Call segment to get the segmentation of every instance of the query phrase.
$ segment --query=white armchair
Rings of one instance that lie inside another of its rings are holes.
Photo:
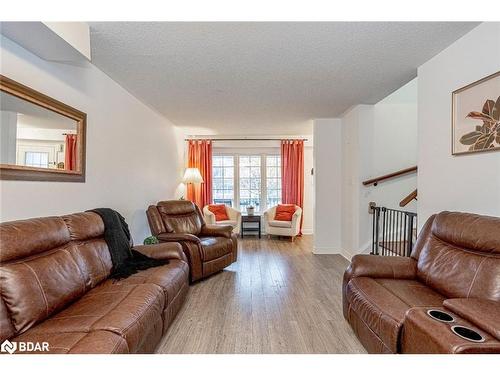
[[[292,241],[300,232],[300,225],[302,213],[302,209],[298,206],[295,206],[295,212],[292,217],[292,221],[287,221],[275,220],[276,208],[278,207],[276,206],[270,208],[263,213],[263,221],[264,229],[268,236],[272,235],[283,236],[287,236],[291,237]]]
[[[220,221],[216,221],[215,214],[209,210],[208,205],[203,208],[203,213],[205,220],[207,224],[225,225],[229,225],[233,226],[233,233],[238,234],[240,233],[241,223],[241,212],[229,206],[225,206],[226,210],[229,220]]]

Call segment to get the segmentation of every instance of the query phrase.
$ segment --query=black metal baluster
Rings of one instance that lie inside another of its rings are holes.
[[[400,211],[399,216],[399,256],[401,256],[403,252],[403,244],[404,246],[403,237],[404,217],[404,213]]]
[[[372,220],[372,248],[371,253],[372,255],[375,254],[375,236],[376,232],[375,227],[376,223],[376,213],[374,208],[372,214],[373,215]]]
[[[381,208],[377,207],[375,212],[376,216],[376,226],[375,231],[376,231],[375,235],[376,245],[376,255],[379,255],[379,240],[380,234],[379,236],[380,218],[380,209]]]
[[[400,218],[400,212],[398,211],[395,212],[396,218],[395,239],[395,251],[396,255],[399,255],[399,248],[400,244],[399,240]]]
[[[387,210],[387,228],[385,249],[386,251],[386,255],[388,255],[388,253],[390,246],[390,237],[391,231],[390,233],[391,225],[391,211],[389,210]]]
[[[387,219],[386,217],[387,222],[386,227],[386,239],[384,244],[384,248],[385,254],[386,256],[388,253],[388,244],[387,244],[390,239],[390,222],[391,224],[390,215],[391,215],[390,210],[388,210],[386,211]]]
[[[391,208],[390,213],[391,211],[391,221],[390,240],[390,244],[389,248],[390,252],[389,255],[392,256],[393,256],[394,251],[393,253],[394,239],[394,231],[395,221],[394,223],[395,217],[394,212]]]
[[[409,236],[408,245],[407,256],[410,256],[413,246],[413,222],[414,217],[413,215],[409,215],[409,219],[408,238]]]
[[[408,216],[405,212],[404,216],[404,220],[403,237],[403,251],[405,255],[408,253],[408,244],[406,241],[406,225],[408,220]]]
[[[382,248],[382,255],[385,255],[385,249],[386,231],[386,208],[382,208],[383,212],[383,223],[382,240],[381,244]]]

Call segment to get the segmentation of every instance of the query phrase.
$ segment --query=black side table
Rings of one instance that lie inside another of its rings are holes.
[[[251,232],[258,232],[258,237],[261,238],[261,215],[255,214],[253,215],[242,215],[241,226],[241,238],[245,237],[244,236],[244,231]],[[247,223],[258,223],[258,227],[257,228],[251,227],[245,227],[244,224]]]

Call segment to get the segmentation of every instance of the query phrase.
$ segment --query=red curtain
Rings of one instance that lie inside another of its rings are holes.
[[[281,164],[282,186],[282,204],[295,204],[303,209],[304,187],[304,140],[281,140]],[[303,214],[302,214],[300,228],[302,229]]]
[[[75,171],[77,170],[77,134],[67,134],[65,141],[65,161],[64,165],[66,170]]]
[[[188,168],[198,168],[202,177],[204,182],[200,184],[188,184],[187,189],[187,199],[190,200],[196,204],[202,209],[206,205],[212,203],[212,142],[209,140],[188,140]]]

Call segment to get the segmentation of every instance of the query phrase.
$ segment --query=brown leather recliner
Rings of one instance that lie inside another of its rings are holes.
[[[156,259],[168,259],[169,263],[163,266],[147,269],[119,281],[108,279],[112,266],[110,253],[103,237],[104,227],[101,217],[91,211],[58,217],[49,217],[0,223],[0,343],[7,339],[13,342],[48,342],[49,353],[152,353],[184,302],[188,289],[188,263],[180,245],[175,243],[133,247],[138,251]]]
[[[453,212],[442,212],[431,217],[422,229],[411,256],[407,258],[369,255],[356,255],[344,275],[343,288],[343,312],[362,344],[370,353],[500,353],[500,218]],[[449,316],[438,314],[436,319],[430,316],[432,308],[445,313]],[[472,334],[459,326],[477,332],[479,336]]]
[[[237,260],[237,236],[232,232],[232,226],[210,225],[206,224],[202,214],[197,206],[190,201],[184,200],[161,201],[156,205],[151,205],[147,210],[147,215],[152,234],[156,236],[160,242],[177,242],[181,243],[190,265],[190,278],[192,282],[204,278],[225,268]]]

